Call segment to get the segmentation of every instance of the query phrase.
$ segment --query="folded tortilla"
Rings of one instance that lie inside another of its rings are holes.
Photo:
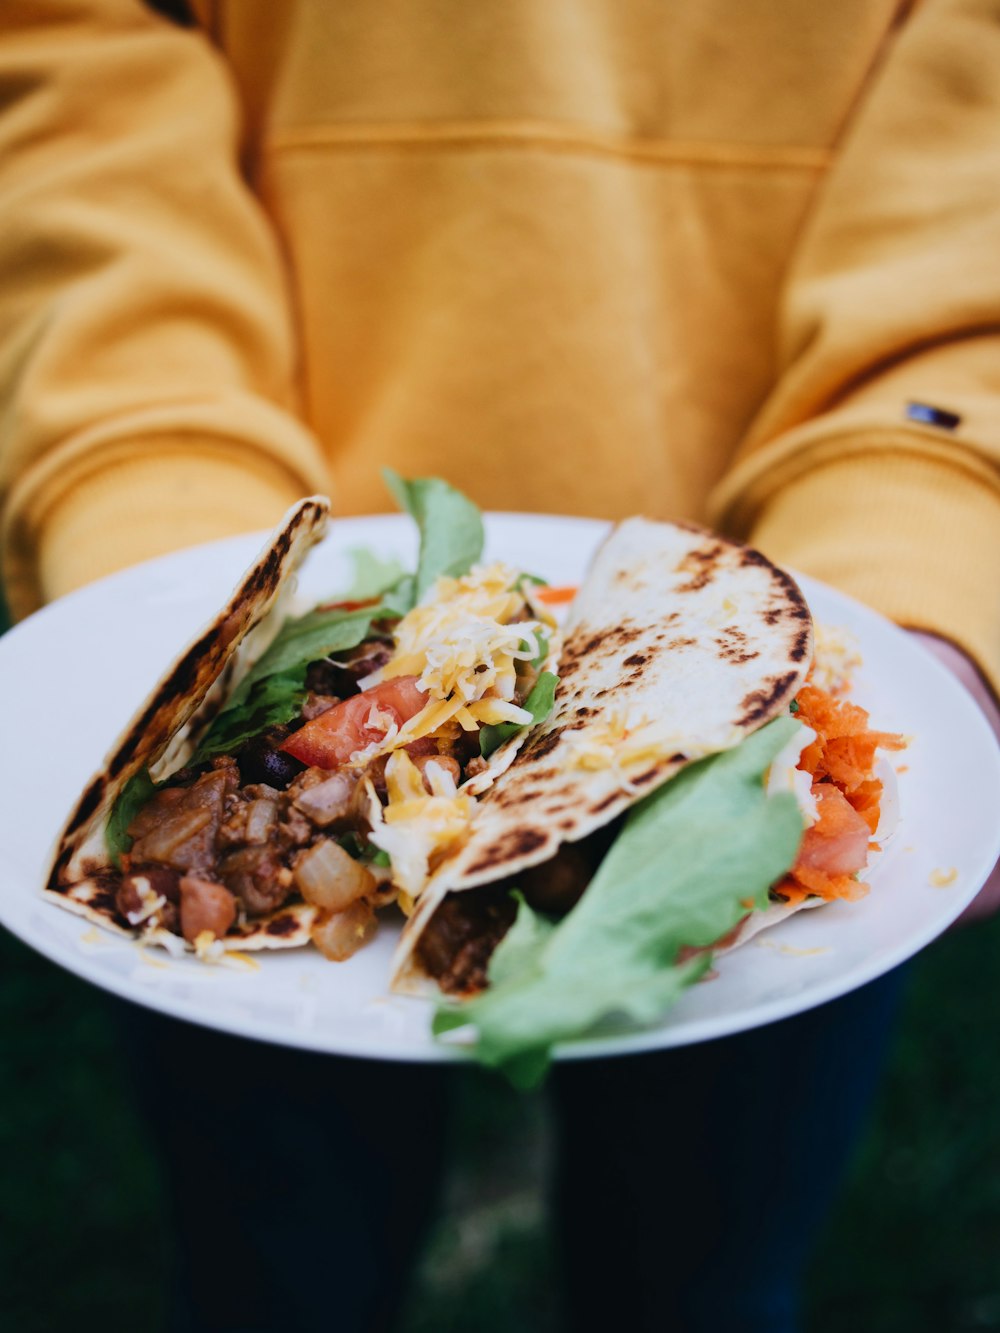
[[[193,751],[196,737],[275,636],[285,616],[284,604],[294,592],[294,573],[311,547],[322,538],[329,511],[329,500],[315,495],[293,505],[239,583],[227,603],[170,666],[128,725],[77,803],[57,841],[43,894],[49,899],[99,925],[134,939],[136,930],[123,924],[114,904],[119,875],[112,865],[105,837],[109,819],[120,794],[131,779],[145,767],[155,780],[181,768]],[[234,927],[222,942],[224,948],[246,950],[294,947],[307,943],[315,909],[299,902]],[[180,949],[186,948],[181,938],[161,928],[144,933],[143,941]]]
[[[287,617],[295,585],[294,575],[309,549],[322,537],[330,506],[325,497],[311,497],[292,508],[225,605],[168,670],[128,726],[78,802],[58,840],[43,894],[51,901],[126,936],[181,952],[191,948],[181,937],[151,921],[140,929],[127,924],[115,902],[121,878],[107,846],[107,828],[118,799],[132,778],[146,768],[155,782],[171,777],[189,763],[209,725],[277,635]],[[308,944],[319,910],[302,901],[291,901],[267,914],[240,918],[220,940],[212,942],[211,950],[251,950],[297,947]],[[477,774],[463,785],[463,795],[478,796],[512,761],[526,734],[522,727],[494,750]],[[555,670],[561,640],[557,629],[550,630],[543,670]]]
[[[567,620],[554,710],[478,803],[467,842],[435,871],[402,935],[392,965],[392,989],[413,994],[437,993],[438,987],[420,958],[420,942],[446,897],[498,882],[552,859],[561,845],[585,839],[692,762],[730,748],[788,708],[807,675],[813,652],[812,620],[805,599],[793,579],[754,550],[689,526],[633,518],[619,525],[598,552]],[[778,907],[775,914],[784,917],[793,909]]]

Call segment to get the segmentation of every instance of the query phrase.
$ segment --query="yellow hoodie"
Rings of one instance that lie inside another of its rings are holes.
[[[137,0],[3,0],[0,21],[0,475],[4,498],[4,570],[15,614],[123,564],[189,543],[271,523],[297,494],[329,488],[341,514],[384,507],[379,466],[447,476],[485,507],[694,518],[752,538],[775,558],[841,586],[903,623],[950,636],[1000,682],[1000,12],[986,0],[842,0],[834,6],[802,0],[306,0],[193,0],[200,28],[175,26]],[[954,412],[957,426],[913,420],[911,400]]]

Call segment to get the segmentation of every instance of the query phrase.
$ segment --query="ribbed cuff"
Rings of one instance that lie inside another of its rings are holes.
[[[190,545],[273,526],[301,494],[290,473],[255,454],[245,462],[213,441],[200,442],[189,438],[143,441],[143,453],[104,459],[103,467],[77,477],[56,495],[49,494],[45,510],[31,526],[32,538],[9,550],[8,597],[12,615],[18,619],[48,601],[125,566]]]
[[[995,693],[1000,694],[1000,598],[997,591],[1000,568],[1000,492],[968,470],[922,455],[880,451],[875,437],[868,452],[852,449],[848,456],[820,464],[782,486],[760,509],[750,539],[770,557],[846,591],[903,626],[931,631],[954,642],[979,666]]]

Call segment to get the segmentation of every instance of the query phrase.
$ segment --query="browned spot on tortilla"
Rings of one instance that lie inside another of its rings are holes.
[[[675,650],[679,650],[696,645],[698,639],[691,637],[678,637],[666,643],[665,647],[668,651]]]
[[[550,753],[558,744],[562,729],[561,727],[557,727],[549,732],[539,737],[530,745],[530,749],[525,753],[525,758],[529,757],[533,759],[541,758]]]
[[[788,619],[806,621],[811,621],[811,614],[799,588],[790,575],[767,559],[761,552],[749,547],[741,547],[739,551],[739,564],[744,567],[756,566],[770,571],[773,581],[778,584],[787,602],[779,602],[778,606],[768,609],[763,613],[766,623],[772,626],[780,620]]]
[[[666,637],[665,627],[670,625],[677,621],[680,617],[679,612],[672,612],[660,618],[661,630],[654,636],[657,642],[663,641]]]
[[[67,831],[53,865],[47,887],[49,891],[63,892],[62,873],[72,859],[75,851],[71,835],[81,828],[93,815],[105,798],[108,784],[107,777],[103,775],[97,775],[82,796],[67,827]],[[98,874],[104,872],[106,868],[102,865],[96,868]]]
[[[481,855],[468,869],[473,874],[488,869],[500,860],[506,861],[521,856],[526,856],[546,845],[550,840],[546,834],[536,829],[525,828],[510,830],[484,849]]]
[[[82,821],[88,818],[97,808],[104,796],[107,786],[107,779],[103,776],[98,776],[92,782],[83,795],[77,807],[76,818]]]
[[[742,715],[737,719],[737,726],[747,726],[759,720],[766,715],[772,707],[798,680],[798,672],[789,672],[777,677],[767,678],[760,688],[748,694],[741,702]]]
[[[599,802],[590,807],[590,814],[597,814],[602,812],[616,802],[622,799],[622,794],[619,792],[613,792],[606,796]]]
[[[747,645],[747,635],[736,626],[729,626],[722,629],[713,641],[719,649],[719,656],[722,660],[734,665],[741,665],[760,656],[760,651],[750,649]]]
[[[683,752],[678,752],[668,758],[668,762],[672,764],[686,762],[687,757]]]
[[[624,666],[640,666],[645,664],[648,660],[648,655],[638,652],[630,655],[624,662]]]
[[[507,807],[529,803],[538,799],[543,794],[534,788],[509,791],[501,790],[496,797],[496,803],[502,807]]]
[[[690,575],[689,579],[684,583],[677,585],[673,591],[677,594],[696,593],[706,586],[714,579],[717,568],[723,561],[727,549],[718,541],[708,541],[700,547],[688,552],[677,566],[677,572]]]
[[[117,913],[115,902],[115,894],[107,888],[101,888],[91,895],[87,903],[92,909],[116,918],[120,923],[125,924],[125,919]]]
[[[810,632],[808,627],[803,627],[798,633],[790,652],[791,661],[799,662],[803,660],[808,651],[810,639]]]

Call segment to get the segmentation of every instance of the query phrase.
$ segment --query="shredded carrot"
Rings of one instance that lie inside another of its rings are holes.
[[[850,875],[828,875],[824,871],[811,867],[797,865],[792,868],[791,876],[798,886],[806,889],[808,893],[828,899],[842,898],[853,901],[863,897],[869,892],[869,886]]]
[[[545,605],[558,605],[567,603],[573,600],[578,590],[576,585],[555,586],[541,585],[533,589],[533,595]]]
[[[813,795],[818,799],[819,819],[806,834],[797,859],[787,877],[775,887],[775,893],[794,906],[810,895],[855,900],[868,893],[868,886],[852,874],[829,873],[815,863],[826,846],[842,855],[845,842],[853,849],[857,843],[858,815],[872,835],[876,831],[880,818],[882,782],[872,773],[877,749],[900,750],[907,744],[903,736],[869,730],[869,714],[860,706],[836,698],[808,681],[797,695],[797,718],[816,732],[816,738],[804,750],[797,766],[811,775]],[[834,860],[834,869],[851,868],[851,862],[837,864]],[[834,800],[831,785],[840,795]],[[869,842],[868,851],[878,846]]]

